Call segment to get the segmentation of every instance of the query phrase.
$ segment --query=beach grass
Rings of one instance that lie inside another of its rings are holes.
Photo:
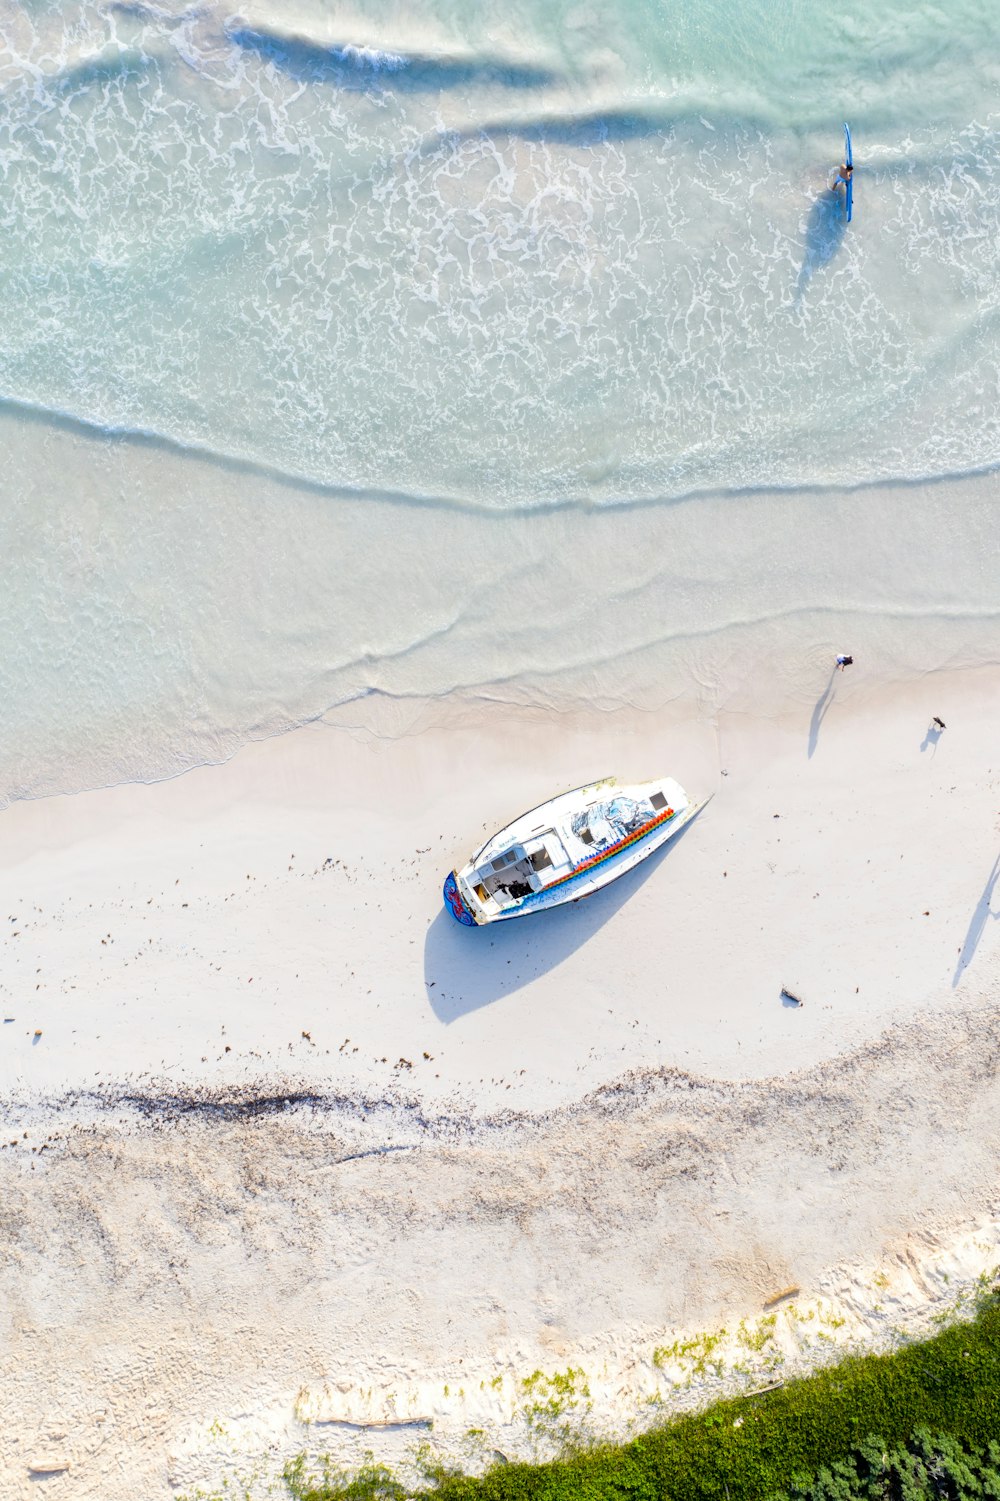
[[[403,1501],[412,1495],[442,1501],[659,1501],[860,1501],[869,1496],[919,1501],[924,1497],[1000,1497],[1000,1299],[995,1291],[981,1299],[975,1318],[885,1355],[853,1356],[816,1374],[767,1392],[720,1401],[698,1414],[680,1417],[624,1445],[588,1448],[546,1464],[501,1463],[479,1476],[430,1469],[423,1489],[405,1486],[382,1466],[372,1465],[352,1476],[314,1471],[302,1460],[286,1470],[286,1484],[293,1501]]]

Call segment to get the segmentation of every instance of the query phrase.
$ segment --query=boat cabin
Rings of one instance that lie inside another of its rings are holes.
[[[568,858],[565,849],[553,829],[528,840],[525,844],[515,845],[484,861],[474,873],[470,883],[482,902],[492,898],[502,907],[544,888],[557,865],[565,864]]]

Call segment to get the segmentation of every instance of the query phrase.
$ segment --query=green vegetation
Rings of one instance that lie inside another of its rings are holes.
[[[747,1330],[745,1324],[740,1325],[739,1336],[742,1343],[749,1349],[758,1353],[763,1351],[765,1345],[773,1339],[777,1315],[772,1314],[759,1320],[753,1330]]]
[[[773,1495],[768,1501],[972,1501],[978,1497],[988,1501],[1000,1501],[1000,1443],[991,1441],[984,1447],[964,1445],[949,1436],[918,1428],[907,1443],[887,1452],[880,1439],[871,1439],[848,1459],[823,1467],[811,1477],[794,1477],[787,1490]]]
[[[570,1367],[566,1371],[547,1374],[537,1370],[521,1382],[522,1393],[532,1400],[521,1410],[529,1427],[538,1433],[567,1431],[564,1424],[561,1429],[556,1421],[568,1416],[590,1411],[590,1394],[583,1371]]]
[[[329,1465],[322,1466],[320,1470],[307,1475],[305,1462],[301,1458],[285,1468],[285,1478],[288,1495],[296,1501],[324,1501],[335,1497],[337,1501],[406,1501],[411,1494],[384,1466],[372,1464],[366,1466],[350,1479],[336,1474]]]
[[[371,1465],[350,1478],[328,1465],[313,1471],[301,1460],[285,1471],[286,1494],[295,1501],[457,1501],[870,1501],[945,1501],[1000,1500],[1000,1297],[983,1295],[976,1318],[888,1355],[857,1357],[772,1391],[720,1401],[704,1412],[676,1419],[623,1446],[597,1446],[546,1464],[499,1463],[481,1477],[470,1477],[424,1461],[425,1480],[416,1488],[404,1485],[383,1467]],[[587,1400],[582,1373],[572,1370],[555,1377],[537,1373],[524,1383],[526,1393],[562,1409]],[[684,1352],[710,1362],[712,1350]]]
[[[714,1333],[700,1335],[685,1341],[678,1341],[669,1346],[657,1347],[652,1354],[653,1363],[659,1370],[673,1363],[690,1363],[692,1376],[702,1376],[707,1373],[712,1353],[727,1335],[727,1331],[722,1329]],[[715,1375],[721,1375],[723,1367],[722,1361],[712,1361],[711,1365]]]

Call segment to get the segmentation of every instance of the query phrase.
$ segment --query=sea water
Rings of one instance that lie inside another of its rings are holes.
[[[461,692],[545,703],[656,704],[687,694],[711,712],[747,689],[748,664],[766,662],[768,681],[803,699],[837,632],[869,633],[870,657],[889,671],[989,659],[998,608],[993,470],[1000,452],[1000,10],[985,0],[947,0],[938,7],[713,0],[501,0],[487,8],[443,0],[350,4],[0,3],[0,579],[0,797],[167,774],[366,694],[403,700]],[[828,183],[843,151],[843,120],[852,124],[856,165],[853,224]]]

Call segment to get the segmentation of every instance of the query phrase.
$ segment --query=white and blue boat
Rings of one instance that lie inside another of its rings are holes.
[[[615,777],[607,777],[561,795],[520,816],[489,839],[465,865],[452,871],[444,882],[444,902],[456,920],[467,926],[482,925],[540,911],[585,897],[618,878],[667,843],[700,812],[709,799],[693,803],[678,783],[669,777],[621,787]]]

